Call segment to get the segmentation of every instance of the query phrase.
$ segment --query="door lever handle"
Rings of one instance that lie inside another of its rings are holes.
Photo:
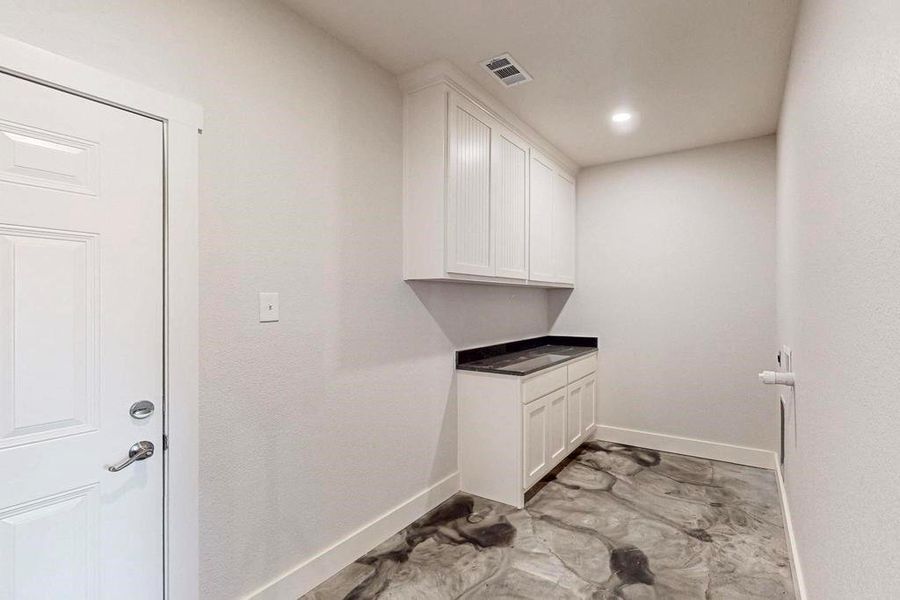
[[[795,384],[794,372],[782,372],[764,371],[759,374],[759,378],[762,383],[767,384],[775,384],[789,386],[793,387]]]
[[[107,467],[109,472],[117,472],[122,470],[129,466],[134,462],[144,460],[152,456],[154,453],[155,448],[153,443],[149,441],[141,441],[134,444],[129,450],[128,458],[115,465]]]

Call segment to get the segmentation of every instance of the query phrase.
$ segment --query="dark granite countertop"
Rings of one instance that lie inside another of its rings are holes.
[[[584,337],[553,336],[537,338],[460,351],[457,352],[457,369],[464,370],[523,376],[554,367],[578,357],[587,355],[597,350],[597,339]]]

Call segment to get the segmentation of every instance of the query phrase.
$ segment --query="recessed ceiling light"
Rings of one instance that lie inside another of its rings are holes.
[[[641,114],[626,104],[626,106],[621,106],[614,110],[609,116],[610,121],[609,125],[611,130],[618,135],[625,135],[631,133],[639,126],[641,118]]]

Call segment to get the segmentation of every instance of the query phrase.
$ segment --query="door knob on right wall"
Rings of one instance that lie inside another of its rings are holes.
[[[760,381],[765,384],[773,384],[784,385],[792,387],[794,386],[794,372],[788,372],[762,371],[759,374]]]

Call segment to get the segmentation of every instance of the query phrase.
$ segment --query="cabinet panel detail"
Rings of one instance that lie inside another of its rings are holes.
[[[506,133],[500,133],[497,137],[496,183],[493,206],[495,275],[503,277],[527,279],[527,181],[528,149]]]
[[[549,395],[547,401],[549,414],[548,415],[548,442],[551,467],[561,460],[566,454],[567,445],[566,424],[567,420],[566,403],[566,390],[562,389]]]
[[[582,399],[584,391],[583,386],[580,383],[568,386],[567,403],[567,447],[568,451],[574,450],[581,442],[583,438],[583,433],[581,429],[581,423]]]
[[[575,273],[576,201],[575,194],[575,183],[557,172],[554,183],[554,201],[552,242],[553,250],[554,280],[561,283],[574,283]]]
[[[449,180],[448,219],[448,271],[481,275],[492,275],[491,250],[491,147],[492,127],[485,115],[479,115],[476,109],[456,103],[452,105],[450,158],[451,170]]]
[[[581,411],[581,428],[583,437],[586,437],[591,431],[595,423],[595,402],[596,380],[593,375],[584,379],[581,385],[583,390],[582,394]]]
[[[553,214],[554,210],[553,193],[553,182],[554,174],[550,166],[533,156],[530,163],[530,202],[529,277],[533,280],[550,282],[554,281],[553,248]]]
[[[524,406],[524,485],[526,489],[538,481],[545,471],[548,464],[548,447],[547,443],[548,433],[548,407],[545,399],[541,399]]]

